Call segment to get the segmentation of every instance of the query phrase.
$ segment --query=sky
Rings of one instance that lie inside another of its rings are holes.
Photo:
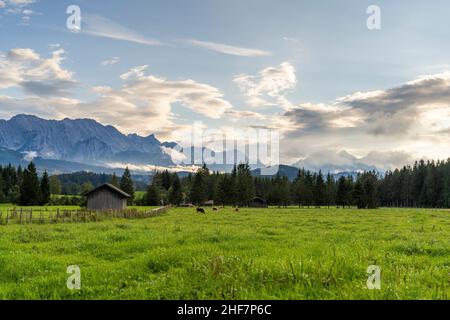
[[[446,0],[417,1],[291,0],[191,0],[187,1],[159,0],[108,1],[104,0],[75,1],[55,0],[0,0],[0,118],[8,119],[17,114],[26,113],[49,119],[92,118],[106,125],[113,125],[124,133],[154,134],[162,141],[178,141],[197,122],[203,128],[218,129],[230,135],[239,135],[239,129],[254,128],[280,131],[280,161],[289,164],[307,158],[345,161],[347,152],[378,166],[396,167],[420,158],[444,159],[450,156],[450,23],[450,7]],[[80,29],[75,32],[66,26],[71,14],[66,12],[70,5],[79,6],[81,15]],[[371,30],[366,23],[373,13],[366,10],[374,4],[380,9],[379,29]]]

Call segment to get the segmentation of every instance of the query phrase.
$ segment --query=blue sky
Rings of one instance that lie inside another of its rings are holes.
[[[296,146],[281,150],[286,163],[313,155],[329,156],[345,150],[375,162],[400,162],[419,157],[445,157],[450,135],[450,114],[446,92],[450,67],[449,49],[450,7],[447,1],[328,1],[270,0],[110,1],[0,0],[0,51],[3,55],[0,65],[0,73],[16,75],[0,81],[0,118],[8,118],[17,113],[32,113],[46,118],[91,117],[105,124],[113,124],[126,133],[136,132],[143,134],[155,133],[162,139],[176,139],[174,132],[199,120],[206,126],[229,130],[254,125],[277,128],[282,131],[283,145]],[[66,29],[66,8],[70,5],[79,5],[82,16],[81,32],[75,33]],[[381,8],[381,30],[370,30],[366,27],[367,7],[374,4]],[[9,53],[18,48],[30,50]]]

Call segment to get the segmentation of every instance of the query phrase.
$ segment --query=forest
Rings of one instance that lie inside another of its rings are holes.
[[[67,175],[49,177],[46,171],[39,177],[35,166],[32,162],[24,169],[11,166],[0,167],[0,202],[27,205],[82,204],[80,198],[74,198],[74,203],[61,203],[51,195],[67,194],[80,195],[103,183],[110,183],[119,187],[133,196],[128,204],[145,205],[159,205],[163,203],[176,205],[192,203],[198,206],[209,200],[214,200],[215,205],[249,206],[255,196],[265,199],[269,205],[282,207],[293,205],[307,207],[336,206],[348,207],[355,206],[361,209],[372,209],[380,206],[389,207],[450,208],[450,161],[428,161],[420,160],[411,165],[382,174],[375,172],[362,172],[356,175],[342,175],[336,179],[331,173],[313,172],[303,169],[299,170],[296,179],[290,180],[281,174],[271,177],[257,177],[253,176],[249,165],[244,163],[235,166],[231,173],[212,172],[205,166],[181,178],[178,174],[167,171],[156,172],[148,178],[150,182],[146,189],[143,197],[134,197],[136,186],[128,167],[120,178],[113,175],[86,173],[77,173],[73,176]],[[139,182],[139,189],[143,189],[143,183]]]

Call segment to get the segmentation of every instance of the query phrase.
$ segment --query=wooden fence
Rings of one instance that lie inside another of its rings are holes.
[[[68,223],[93,222],[116,218],[119,219],[139,219],[153,217],[166,213],[169,207],[167,206],[145,211],[140,211],[136,209],[91,211],[85,210],[74,210],[58,209],[54,210],[38,209],[27,209],[23,208],[17,209],[8,209],[4,211],[0,211],[0,225],[17,224],[45,224]]]

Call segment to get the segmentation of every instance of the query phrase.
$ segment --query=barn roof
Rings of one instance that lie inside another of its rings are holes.
[[[264,198],[257,196],[256,196],[251,200],[256,201],[265,202],[263,203],[267,202]]]
[[[88,196],[97,191],[103,188],[106,188],[126,198],[130,198],[132,196],[127,193],[123,191],[115,186],[111,184],[104,184],[100,186],[91,190],[90,191],[85,193],[84,196]]]

